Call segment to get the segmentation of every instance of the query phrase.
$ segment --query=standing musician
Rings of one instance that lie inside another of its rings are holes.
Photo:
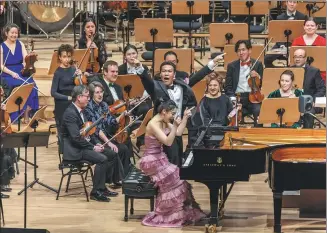
[[[6,23],[6,11],[5,4],[6,6],[6,1],[0,1],[0,30],[1,32],[3,28]],[[0,44],[1,42],[2,44],[3,40],[0,36]]]
[[[71,65],[72,58],[74,51],[73,47],[68,44],[62,44],[58,49],[58,58],[60,62],[60,66],[56,70],[53,77],[51,89],[51,96],[54,97],[55,103],[55,107],[54,112],[57,128],[60,129],[60,125],[62,121],[62,116],[66,109],[71,103],[72,98],[71,95],[72,91],[75,86],[74,81],[74,76],[81,73],[81,71],[76,69],[75,67]]]
[[[25,60],[27,53],[25,46],[22,42],[18,40],[19,34],[19,27],[15,24],[7,24],[3,31],[3,37],[4,41],[1,45],[1,64],[2,70],[1,79],[7,80],[6,81],[11,90],[15,87],[22,85],[27,78],[22,76],[21,72],[25,65]],[[30,95],[27,100],[26,104],[20,110],[25,111],[24,116],[24,122],[28,123],[31,111],[36,111],[39,107],[39,103],[37,89],[33,88]],[[12,121],[18,117],[18,111],[10,114]],[[30,79],[25,83],[34,83],[35,87],[37,87],[32,77],[27,77]]]
[[[92,100],[88,104],[86,108],[84,113],[88,121],[94,122],[101,118],[104,114],[108,114],[97,125],[95,134],[93,134],[91,138],[94,143],[105,143],[109,140],[110,136],[110,132],[114,132],[118,127],[117,123],[116,118],[110,115],[109,110],[107,103],[103,101],[104,88],[100,82],[95,81],[89,84],[90,93]],[[117,186],[122,185],[118,182],[124,178],[128,171],[130,162],[127,145],[117,143],[116,141],[112,141],[107,144],[103,153],[107,155],[115,156],[119,155],[119,163],[121,164],[116,164],[114,175],[112,182]],[[119,168],[123,167],[123,169]]]
[[[102,153],[104,149],[103,145],[99,144],[94,145],[85,137],[80,134],[84,124],[87,120],[83,112],[89,101],[90,97],[88,87],[82,85],[74,86],[72,93],[72,104],[68,106],[63,116],[62,121],[61,129],[63,141],[63,160],[76,161],[83,160],[88,161],[96,165],[94,170],[93,181],[93,188],[90,194],[90,198],[97,201],[108,202],[110,201],[109,196],[113,195],[105,186],[109,164],[115,159],[113,158],[108,159],[108,157]]]
[[[101,70],[103,65],[106,61],[108,57],[105,44],[103,39],[101,35],[97,33],[96,32],[96,24],[94,19],[92,18],[87,18],[83,23],[82,29],[83,27],[82,35],[78,42],[78,48],[81,49],[85,49],[89,48],[93,49],[97,49],[97,54],[95,51],[94,54],[95,63],[99,64],[98,70],[91,70],[91,67],[88,66],[87,71],[89,72],[93,72],[97,73],[102,71]]]
[[[190,88],[198,82],[202,80],[205,76],[213,71],[218,62],[221,58],[221,56],[217,56],[217,57],[208,63],[208,65],[204,67],[199,71],[193,75],[189,81],[188,85],[180,79],[175,79],[176,69],[175,63],[167,62],[163,62],[160,66],[160,74],[161,80],[153,80],[149,75],[144,69],[141,63],[138,61],[134,62],[139,65],[137,67],[137,72],[141,79],[143,85],[145,89],[149,94],[153,102],[157,101],[162,98],[165,102],[170,99],[176,103],[177,109],[176,117],[180,116],[182,118],[186,107],[190,108],[197,105],[197,102],[193,90]],[[177,136],[173,143],[170,147],[164,146],[164,150],[168,157],[170,162],[174,164],[179,166],[182,164],[183,148],[183,142],[181,136]],[[192,126],[190,120],[188,123],[188,128]],[[193,136],[189,130],[189,138]]]
[[[258,126],[257,122],[260,111],[261,103],[252,103],[248,100],[251,92],[251,88],[248,83],[249,78],[256,78],[260,79],[260,84],[258,88],[260,89],[262,84],[263,72],[263,64],[258,60],[254,67],[251,67],[255,62],[255,60],[251,58],[252,46],[250,40],[239,40],[235,45],[235,51],[239,59],[232,62],[228,64],[227,69],[225,88],[225,92],[229,97],[236,96],[236,93],[240,93],[240,102],[242,105],[242,113],[248,113],[253,114],[254,118],[254,127]]]

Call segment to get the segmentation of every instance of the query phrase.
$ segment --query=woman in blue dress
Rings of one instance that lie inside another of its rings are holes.
[[[22,42],[18,40],[19,34],[19,27],[15,24],[7,24],[3,31],[3,37],[4,41],[1,45],[1,66],[2,68],[1,79],[4,79],[7,83],[11,90],[15,87],[19,86],[23,84],[34,83],[34,86],[37,88],[33,78],[25,77],[22,76],[21,71],[24,67],[25,63],[25,58],[27,54],[26,48]],[[34,113],[39,107],[39,103],[37,89],[33,88],[31,93],[29,96],[25,105],[20,108],[24,111],[24,123],[28,123],[30,115]],[[12,122],[17,118],[19,114],[17,105],[17,112],[11,113],[10,115]],[[26,83],[23,82],[28,79]]]

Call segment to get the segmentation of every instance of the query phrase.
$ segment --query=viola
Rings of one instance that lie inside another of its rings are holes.
[[[263,95],[260,91],[260,85],[261,81],[259,77],[251,77],[249,74],[248,80],[248,84],[251,89],[251,91],[249,95],[249,101],[252,103],[260,103],[262,102],[264,98],[264,93]]]
[[[90,56],[89,61],[86,68],[87,70],[91,70],[93,72],[98,72],[100,69],[100,65],[98,61],[98,48],[90,48]]]
[[[95,133],[96,131],[96,125],[104,118],[108,115],[108,113],[104,113],[101,117],[94,122],[93,123],[89,121],[84,123],[82,129],[80,131],[80,135],[84,137],[87,137]]]
[[[34,41],[32,38],[31,43],[31,52],[26,56],[24,60],[25,60],[25,67],[21,70],[21,74],[25,77],[27,77],[35,73],[36,71],[34,64],[37,60],[38,61],[37,57],[38,55],[33,51],[34,49]]]
[[[83,75],[77,75],[74,79],[74,83],[76,86],[83,85],[87,85],[88,81],[87,83],[87,78],[86,76],[82,74]],[[77,66],[78,62],[76,60],[72,60],[71,63],[73,65],[77,68],[75,69],[78,69],[78,64]]]
[[[109,110],[110,114],[115,115],[121,114],[127,110],[127,102],[126,102],[122,100],[118,100],[114,102],[115,103],[109,106]]]

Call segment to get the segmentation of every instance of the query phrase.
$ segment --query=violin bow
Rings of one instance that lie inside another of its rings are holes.
[[[254,67],[262,55],[263,53],[266,49],[270,43],[273,38],[273,36],[268,42],[257,58],[253,65],[251,66],[250,73],[254,68]]]
[[[124,131],[136,121],[144,115],[141,115],[137,117],[136,116],[135,120],[134,120],[130,123],[117,133],[110,139],[106,142],[101,145],[104,146],[106,145],[114,139],[120,134]]]
[[[21,88],[34,74],[32,74],[29,78],[25,80],[22,79],[20,79],[24,81],[19,87],[6,98],[2,103],[8,102],[6,101]]]

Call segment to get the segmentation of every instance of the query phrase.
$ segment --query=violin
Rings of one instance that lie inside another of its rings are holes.
[[[83,85],[87,85],[88,81],[87,83],[87,77],[85,75],[81,74],[82,75],[77,75],[74,79],[74,83],[76,86]],[[75,60],[72,60],[71,63],[73,65],[77,68],[75,69],[78,69],[77,63],[79,63]]]
[[[264,93],[263,95],[260,91],[260,87],[261,81],[259,77],[251,77],[249,74],[248,80],[248,84],[251,89],[251,91],[249,95],[249,101],[252,103],[260,103],[262,102],[264,98]]]
[[[90,49],[90,57],[86,68],[87,70],[91,70],[93,72],[98,72],[100,69],[100,65],[98,61],[98,59],[99,53],[98,48],[90,48],[92,47],[88,48]],[[90,46],[91,46],[93,42],[94,38],[94,36],[93,35],[92,41]],[[92,35],[91,36],[92,38]]]
[[[82,129],[80,131],[80,135],[84,137],[87,137],[95,133],[96,132],[96,128],[95,126],[104,118],[108,115],[108,113],[104,113],[101,117],[94,122],[93,123],[89,121],[84,123]]]
[[[118,100],[113,103],[113,104],[109,106],[109,111],[111,115],[114,115],[121,114],[127,110],[127,102],[126,102],[122,100]]]
[[[26,77],[30,76],[30,75],[35,73],[36,71],[34,64],[37,60],[38,62],[37,56],[38,56],[34,51],[34,41],[32,38],[31,43],[31,51],[25,58],[25,66],[21,71],[22,76]]]
[[[234,108],[230,114],[231,115],[230,120],[229,126],[239,126],[237,125],[241,122],[242,118],[242,110],[238,108],[238,106],[240,102],[240,93],[237,93],[236,96],[236,100],[234,104],[233,102]]]

